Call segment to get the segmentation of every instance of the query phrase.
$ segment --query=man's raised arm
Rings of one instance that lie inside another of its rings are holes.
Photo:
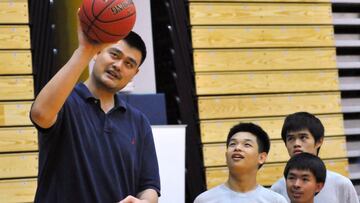
[[[43,128],[48,128],[52,126],[55,122],[57,118],[57,115],[60,110],[76,84],[79,78],[93,56],[107,46],[109,44],[95,44],[90,42],[84,34],[80,26],[79,19],[77,19],[78,23],[77,28],[77,32],[79,44],[77,48],[69,60],[44,87],[37,96],[32,106],[30,113],[31,119],[39,126]]]

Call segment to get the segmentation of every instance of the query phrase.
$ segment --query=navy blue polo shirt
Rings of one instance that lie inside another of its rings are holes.
[[[106,114],[100,107],[100,101],[93,96],[85,85],[81,83],[76,86],[60,111],[56,122],[50,129],[41,129],[38,125],[39,135],[39,163],[38,186],[35,198],[35,202],[57,203],[55,202],[68,203],[99,202],[104,203],[117,202],[129,195],[133,196],[146,189],[155,189],[160,196],[160,183],[158,165],[151,128],[147,119],[143,114],[120,99],[118,95],[115,96],[115,107]]]

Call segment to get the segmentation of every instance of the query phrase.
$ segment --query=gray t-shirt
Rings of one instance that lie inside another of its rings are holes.
[[[221,185],[215,187],[209,190],[202,193],[195,199],[194,203],[235,203],[239,202],[248,203],[286,203],[285,198],[278,194],[270,190],[263,187],[263,186],[259,185],[253,190],[245,193],[237,192],[232,190],[222,183]]]
[[[322,190],[316,195],[314,199],[314,203],[360,203],[355,189],[351,181],[347,178],[337,173],[327,170],[326,178],[324,186]],[[280,178],[276,183],[272,185],[271,190],[272,190],[282,195],[286,198],[289,203],[290,200],[287,194],[285,178]]]

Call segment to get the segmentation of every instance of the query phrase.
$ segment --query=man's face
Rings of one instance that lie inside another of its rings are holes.
[[[306,130],[294,131],[288,132],[286,136],[286,147],[288,151],[290,157],[291,157],[296,154],[304,152],[310,153],[312,154],[317,155],[317,149],[321,146],[322,142],[321,138],[316,144],[313,135],[308,131],[310,130],[304,129]]]
[[[268,154],[264,152],[259,154],[259,147],[257,142],[257,138],[252,134],[248,132],[238,132],[232,136],[230,140],[227,148],[226,155],[227,166],[231,169],[246,169],[253,170],[253,169],[257,170],[259,165],[264,163]]]
[[[318,183],[316,182],[316,178],[312,172],[308,170],[289,169],[288,176],[287,175],[286,181],[287,193],[292,203],[309,203],[313,202],[313,199],[316,193],[320,192],[323,186],[323,183]]]
[[[126,86],[132,79],[136,75],[139,70],[139,66],[141,61],[141,52],[137,49],[129,46],[125,41],[122,40],[106,48],[94,57],[95,62],[93,71],[92,76],[94,80],[96,85],[106,89],[108,91],[112,92],[116,92],[120,90]]]

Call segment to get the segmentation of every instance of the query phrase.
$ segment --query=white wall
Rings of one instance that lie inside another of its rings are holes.
[[[174,125],[172,126],[152,126],[152,128],[159,165],[161,184],[161,196],[159,199],[159,203],[185,203],[185,126],[181,125]]]
[[[151,11],[150,0],[133,0],[135,4],[136,8],[137,19],[133,30],[139,34],[144,40],[146,44],[147,48],[147,57],[143,64],[140,68],[140,70],[136,77],[134,78],[132,86],[132,93],[156,93],[155,71],[154,64],[153,44],[152,35]]]

